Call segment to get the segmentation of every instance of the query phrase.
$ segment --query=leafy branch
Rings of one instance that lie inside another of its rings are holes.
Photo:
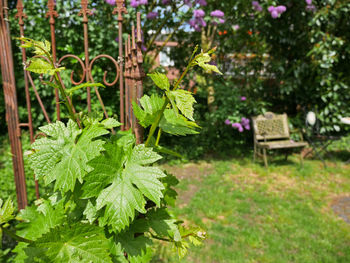
[[[84,127],[80,126],[69,98],[77,89],[92,86],[105,87],[101,84],[85,83],[65,90],[60,81],[59,72],[64,68],[57,68],[50,54],[50,42],[40,42],[25,38],[21,38],[23,48],[33,48],[35,55],[26,69],[32,72],[54,76],[54,82],[44,82],[49,86],[59,90],[65,101],[70,117],[66,123],[59,121],[38,128],[46,136],[36,139],[32,146],[32,152],[29,156],[30,164],[38,180],[42,180],[47,185],[53,185],[53,192],[47,200],[41,199],[37,204],[20,211],[16,218],[19,222],[16,226],[16,233],[8,230],[9,222],[15,218],[13,203],[9,200],[4,203],[0,199],[0,235],[4,232],[19,243],[13,251],[17,253],[16,262],[94,262],[98,263],[125,262],[149,262],[152,257],[152,245],[155,240],[170,242],[180,257],[184,256],[190,244],[199,245],[205,237],[205,232],[198,229],[181,227],[181,222],[168,212],[167,207],[175,204],[177,194],[173,187],[178,184],[178,179],[154,165],[162,157],[159,152],[180,156],[170,149],[158,145],[163,132],[178,135],[196,134],[199,127],[195,122],[193,116],[195,99],[191,93],[179,87],[188,71],[197,65],[205,70],[220,73],[216,66],[210,65],[210,53],[215,51],[197,53],[198,48],[195,49],[187,67],[175,84],[171,84],[165,74],[155,73],[149,74],[156,86],[163,90],[163,95],[143,96],[140,100],[140,106],[133,101],[134,113],[142,126],[151,128],[145,144],[136,145],[136,140],[131,131],[120,131],[116,134],[109,136],[113,127],[121,126],[119,122],[111,118],[103,120],[95,116],[88,115],[81,118]],[[157,137],[153,137],[158,128]]]
[[[30,64],[26,68],[26,70],[36,73],[53,75],[55,82],[51,85],[58,89],[62,96],[64,100],[65,105],[69,113],[71,119],[77,121],[76,117],[74,113],[73,108],[69,101],[66,93],[61,82],[60,82],[58,73],[66,68],[62,67],[57,68],[54,62],[52,55],[50,54],[51,46],[50,42],[46,41],[42,42],[23,37],[18,39],[22,41],[22,45],[19,47],[26,48],[34,48],[34,53],[40,57],[35,57],[30,60]]]
[[[187,119],[193,120],[193,104],[195,101],[191,93],[183,90],[178,90],[182,81],[186,75],[193,67],[198,66],[209,72],[215,72],[219,74],[222,74],[215,65],[208,64],[211,60],[210,54],[216,51],[216,47],[207,52],[202,52],[196,55],[199,46],[196,46],[187,66],[179,78],[173,86],[172,90],[170,90],[170,84],[166,75],[156,72],[148,75],[157,87],[164,91],[163,102],[161,108],[157,111],[152,119],[154,120],[150,128],[148,136],[145,143],[145,146],[150,146],[154,133],[164,118],[164,114],[170,102],[171,105],[176,117],[179,116],[178,110],[180,110],[185,119],[182,118],[182,123],[185,127],[189,127],[190,129],[199,127],[193,123],[188,123]],[[140,109],[136,103],[133,103],[134,111],[136,116],[144,127],[149,125],[144,123],[145,118],[150,116],[146,114],[142,113],[142,109]],[[160,126],[155,145],[158,146],[161,134],[162,128]],[[174,131],[170,132],[167,128],[163,131],[174,134]],[[173,126],[176,127],[176,123],[172,122]]]

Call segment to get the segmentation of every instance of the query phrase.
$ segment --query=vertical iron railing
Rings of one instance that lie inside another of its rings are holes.
[[[100,58],[108,59],[115,67],[115,76],[112,82],[107,82],[107,71],[104,72],[103,79],[104,86],[114,86],[119,80],[120,102],[120,120],[123,125],[122,130],[131,128],[134,132],[136,137],[137,143],[142,143],[143,139],[143,132],[142,128],[138,123],[132,111],[132,101],[139,102],[143,92],[143,79],[144,75],[142,67],[143,63],[143,57],[141,47],[142,42],[141,33],[141,18],[140,13],[137,14],[136,29],[132,27],[131,36],[129,35],[124,48],[123,43],[123,14],[127,13],[125,0],[116,0],[116,6],[113,11],[113,14],[117,14],[119,43],[118,60],[107,54],[101,54],[93,58],[89,57],[89,34],[88,29],[89,17],[92,13],[88,6],[90,1],[86,0],[81,0],[81,9],[78,15],[82,16],[84,49],[84,60],[73,54],[67,54],[59,58],[56,51],[55,20],[59,15],[55,9],[57,3],[53,0],[48,0],[47,7],[46,17],[49,21],[50,28],[53,60],[58,67],[66,58],[75,59],[81,67],[82,76],[79,76],[79,82],[74,77],[74,71],[71,72],[70,80],[73,85],[78,85],[84,82],[95,82],[92,73],[93,64]],[[31,143],[36,139],[32,118],[32,111],[30,93],[31,88],[47,122],[50,124],[51,120],[34,82],[30,72],[24,70],[24,83],[25,93],[28,115],[28,123],[19,123],[18,110],[12,53],[11,52],[11,47],[9,27],[7,17],[7,0],[0,0],[0,9],[1,13],[0,26],[0,56],[6,107],[8,127],[12,153],[18,203],[19,209],[24,208],[27,204],[26,188],[21,144],[20,137],[20,128],[28,127],[29,131]],[[17,17],[21,36],[25,36],[25,20],[27,17],[24,11],[25,7],[22,0],[17,0]],[[57,120],[61,120],[60,103],[60,98],[57,90],[55,90],[56,114]],[[105,117],[109,118],[100,94],[96,86],[92,91],[94,91],[103,111]],[[91,112],[91,89],[87,86],[87,104],[88,112]],[[25,67],[27,61],[26,50],[22,47],[22,62]],[[36,195],[39,199],[39,187],[36,181]],[[58,77],[64,87],[61,76]],[[76,112],[73,106],[74,114]]]
[[[34,141],[34,134],[32,122],[31,103],[29,89],[28,77],[25,68],[23,67],[24,74],[25,88],[25,94],[27,107],[28,117],[28,121],[29,122],[20,124],[22,128],[23,127],[28,127],[30,136],[30,142],[33,143]],[[17,13],[15,17],[19,20],[20,35],[24,37],[24,19],[28,17],[26,15],[23,11],[23,6],[22,1],[18,1],[17,4],[16,9],[17,7]],[[27,59],[26,52],[25,48],[21,47],[22,57],[22,61],[23,65],[24,65]],[[34,176],[35,184],[35,188],[36,198],[39,199],[39,187],[38,182],[39,181],[35,180],[35,174]]]
[[[11,148],[12,157],[17,198],[18,208],[23,209],[27,204],[27,197],[25,179],[24,167],[21,142],[20,137],[20,129],[15,81],[14,69],[10,33],[8,18],[8,9],[7,0],[0,0],[0,60],[4,94],[6,111],[6,118],[8,127],[8,131]]]

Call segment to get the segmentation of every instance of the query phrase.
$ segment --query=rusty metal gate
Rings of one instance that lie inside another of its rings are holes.
[[[73,54],[67,54],[58,59],[56,51],[55,20],[60,16],[55,9],[55,0],[48,0],[46,16],[48,20],[51,34],[52,53],[54,61],[58,66],[64,60],[68,58],[72,58],[78,61],[81,67],[82,74],[79,81],[75,81],[73,77],[74,71],[71,72],[70,82],[74,85],[78,85],[84,82],[94,82],[92,74],[92,67],[96,60],[103,58],[110,60],[115,65],[115,76],[113,82],[108,82],[106,78],[108,72],[104,71],[103,83],[107,86],[114,86],[119,80],[120,104],[120,121],[122,124],[121,129],[126,130],[131,128],[134,132],[138,143],[142,143],[143,131],[132,112],[131,101],[137,101],[143,95],[143,56],[141,48],[142,42],[140,13],[137,13],[136,29],[134,24],[123,47],[123,14],[127,13],[126,4],[125,0],[116,0],[116,6],[113,11],[113,15],[117,15],[118,26],[119,48],[116,52],[117,60],[110,55],[101,54],[91,59],[89,55],[89,34],[88,29],[89,17],[92,13],[88,6],[89,0],[81,0],[81,9],[78,15],[82,17],[84,56],[84,60]],[[28,115],[28,121],[21,124],[19,120],[13,60],[11,45],[11,37],[8,16],[8,5],[7,0],[0,0],[0,61],[6,108],[6,117],[11,148],[17,197],[18,207],[20,209],[24,208],[27,204],[27,198],[22,148],[20,137],[22,128],[28,128],[31,142],[35,140],[36,136],[33,128],[30,89],[34,91],[35,97],[47,122],[50,123],[52,121],[41,99],[30,72],[24,69],[24,77],[25,93]],[[17,17],[21,36],[25,36],[25,22],[27,17],[24,11],[25,7],[22,0],[17,0]],[[56,112],[57,120],[61,120],[60,104],[58,91],[55,89]],[[108,117],[103,101],[97,88],[95,86],[94,91],[106,118]],[[92,94],[89,86],[86,91],[87,93],[87,110],[91,113],[91,102]],[[26,54],[26,50],[22,48],[22,60],[24,64],[27,59]],[[39,185],[36,181],[36,195],[39,199]],[[61,77],[60,80],[63,85]]]

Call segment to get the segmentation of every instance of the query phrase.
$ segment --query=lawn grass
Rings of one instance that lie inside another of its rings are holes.
[[[261,164],[255,164],[249,159],[218,161],[167,167],[182,179],[178,187],[179,195],[179,201],[173,211],[187,222],[192,222],[207,230],[208,237],[202,247],[192,248],[187,256],[183,259],[174,258],[167,253],[159,255],[155,262],[309,262],[350,262],[350,225],[344,221],[331,209],[339,197],[350,196],[350,166],[340,162],[328,162],[328,168],[324,169],[321,162],[313,160],[305,160],[304,168],[300,168],[297,155],[287,162],[273,161],[267,171]]]

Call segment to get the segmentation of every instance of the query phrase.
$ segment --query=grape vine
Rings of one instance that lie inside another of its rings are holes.
[[[142,96],[140,106],[133,101],[134,112],[142,127],[150,129],[145,144],[136,145],[135,138],[131,131],[122,131],[112,134],[111,129],[121,125],[113,118],[103,119],[87,114],[75,114],[69,97],[78,89],[90,86],[104,86],[98,83],[87,83],[65,90],[60,82],[59,72],[65,69],[54,65],[50,50],[50,45],[48,41],[41,42],[21,37],[22,47],[34,49],[35,56],[29,60],[26,70],[40,74],[46,74],[54,76],[48,86],[58,90],[69,114],[69,119],[66,123],[58,121],[39,128],[46,136],[38,139],[33,143],[30,158],[31,166],[37,178],[45,184],[54,184],[54,192],[36,202],[36,206],[28,207],[15,216],[15,209],[10,199],[4,202],[0,199],[0,234],[5,233],[19,242],[14,250],[17,254],[15,262],[102,262],[150,262],[154,250],[151,245],[157,240],[172,243],[180,258],[184,256],[190,243],[198,246],[205,237],[205,232],[199,228],[182,226],[180,221],[169,212],[168,206],[174,205],[177,195],[173,188],[178,182],[176,177],[153,165],[163,157],[159,153],[176,154],[170,149],[165,149],[159,145],[162,132],[177,135],[197,134],[199,126],[195,122],[193,116],[195,99],[191,93],[180,88],[180,83],[188,71],[197,65],[207,71],[221,72],[215,66],[209,64],[214,49],[207,52],[198,52],[196,47],[185,71],[173,85],[165,75],[157,72],[148,75],[157,87],[162,90],[163,95]],[[8,229],[11,220],[18,220],[15,231]]]

